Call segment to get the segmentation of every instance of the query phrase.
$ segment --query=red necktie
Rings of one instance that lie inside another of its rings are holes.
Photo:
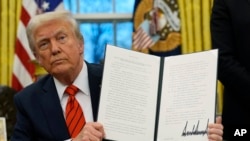
[[[75,95],[78,91],[79,90],[76,86],[72,85],[70,85],[66,88],[65,93],[69,94],[68,103],[67,101],[66,110],[66,125],[67,123],[69,133],[72,138],[75,138],[79,133],[85,124],[85,120],[83,112],[80,105],[77,100],[76,101]]]

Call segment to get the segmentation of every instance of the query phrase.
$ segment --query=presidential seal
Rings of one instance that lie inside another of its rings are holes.
[[[181,42],[180,27],[180,22],[179,9],[178,5],[177,0],[142,0],[138,5],[135,12],[134,19],[134,27],[135,31],[133,34],[133,40],[137,33],[137,29],[141,28],[142,27],[142,23],[145,25],[145,21],[148,21],[149,25],[148,26],[143,26],[144,31],[146,31],[147,35],[153,40],[151,44],[146,44],[148,46],[143,46],[144,44],[143,45],[142,43],[142,47],[138,47],[133,44],[133,45],[132,49],[146,53],[155,52],[167,52],[175,49],[180,46]],[[141,42],[144,39],[140,39]],[[150,29],[145,29],[148,27]]]

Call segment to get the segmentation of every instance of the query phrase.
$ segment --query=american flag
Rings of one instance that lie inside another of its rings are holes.
[[[154,45],[154,41],[152,40],[151,36],[144,31],[142,27],[138,27],[136,30],[134,35],[133,36],[133,47],[138,50],[142,50],[143,49],[152,47]]]
[[[133,35],[133,44],[132,42],[133,48],[135,48],[136,50],[140,50],[152,47],[159,39],[159,35],[157,35],[157,31],[159,31],[158,20],[158,8],[156,7],[150,12],[151,14],[151,18],[153,19],[149,20],[147,19],[143,21],[139,27],[136,30]]]
[[[31,17],[35,15],[40,14],[44,12],[59,10],[63,10],[64,8],[62,0],[22,0],[22,4],[21,11],[20,19],[18,25],[16,44],[14,58],[14,63],[12,77],[12,87],[16,90],[18,91],[25,87],[33,82],[35,67],[33,63],[32,62],[35,58],[29,47],[27,38],[26,33],[26,27]]]

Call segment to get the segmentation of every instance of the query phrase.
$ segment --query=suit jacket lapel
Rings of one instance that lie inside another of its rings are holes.
[[[93,114],[94,121],[98,120],[97,119],[98,108],[100,96],[99,97],[100,93],[99,95],[100,91],[100,85],[95,85],[98,83],[93,82],[97,80],[94,80],[89,78],[90,80],[90,84],[89,82],[90,87],[91,99]]]
[[[40,96],[42,109],[45,114],[46,117],[45,118],[47,121],[50,128],[52,134],[59,140],[63,140],[68,139],[70,138],[67,127],[65,121],[59,98],[58,97],[58,96],[54,82],[52,77],[50,77],[43,87],[44,94],[42,94],[41,98]]]
[[[52,76],[50,76],[46,82],[44,84],[41,89],[42,94],[37,95],[41,101],[40,106],[41,104],[41,109],[44,113],[45,115],[44,120],[48,120],[47,121],[51,134],[58,140],[62,140],[69,139],[70,137],[65,120],[58,95],[56,89]],[[91,100],[92,104],[94,121],[98,120],[97,119],[98,105],[99,105],[100,91],[101,83],[102,69],[98,68],[92,66],[87,64],[88,66],[89,83],[91,96]]]
[[[88,75],[90,91],[91,95],[91,99],[93,114],[94,121],[98,120],[97,119],[98,109],[99,105],[100,93],[101,86],[102,74],[103,68],[100,66],[92,65],[86,62],[88,69]]]

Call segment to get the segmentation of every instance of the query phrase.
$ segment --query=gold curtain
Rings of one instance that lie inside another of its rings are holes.
[[[179,5],[180,9],[181,25],[182,50],[182,54],[205,50],[211,49],[210,24],[210,17],[213,0],[178,0]],[[6,85],[11,86],[11,78],[13,62],[15,43],[17,27],[19,19],[21,5],[22,1],[20,0],[0,0],[0,13],[1,11],[0,20],[0,85]],[[222,84],[218,80],[218,114],[221,114],[222,108],[222,96],[223,88]]]
[[[0,0],[0,13],[1,11],[0,18],[0,85],[4,85],[11,86],[11,78],[13,63],[14,53],[15,47],[15,43],[17,27],[19,19],[20,12],[21,6],[21,0]]]
[[[180,9],[181,29],[181,33],[182,51],[183,54],[212,49],[211,48],[211,42],[210,25],[210,21],[211,11],[213,3],[213,0],[178,0],[179,5]],[[218,81],[217,92],[217,114],[220,115],[222,111],[222,103],[223,105],[222,96],[223,88],[222,84]]]

